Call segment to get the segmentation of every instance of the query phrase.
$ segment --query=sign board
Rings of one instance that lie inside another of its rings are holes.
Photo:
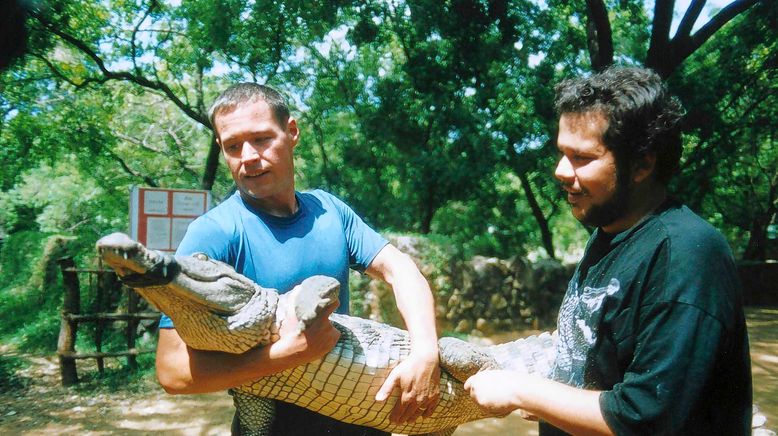
[[[210,191],[138,187],[132,187],[130,194],[130,236],[150,249],[166,252],[174,252],[177,248],[191,222],[210,208],[211,196]]]

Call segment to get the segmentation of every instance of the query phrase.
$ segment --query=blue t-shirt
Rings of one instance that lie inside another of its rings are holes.
[[[328,275],[341,281],[339,313],[349,313],[348,267],[363,272],[388,242],[370,227],[348,206],[335,196],[320,190],[309,192],[296,192],[299,210],[291,217],[275,217],[254,209],[244,201],[238,192],[190,224],[177,250],[176,255],[189,255],[200,252],[232,266],[239,272],[264,287],[276,289],[283,294],[306,278],[315,275]],[[174,328],[172,321],[164,314],[160,322],[160,328]]]

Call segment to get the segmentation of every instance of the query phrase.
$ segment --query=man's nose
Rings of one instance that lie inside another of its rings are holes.
[[[564,183],[572,183],[575,178],[575,173],[571,164],[569,160],[566,156],[562,156],[559,161],[557,165],[555,170],[554,175],[557,179]]]
[[[260,155],[257,149],[248,141],[243,143],[241,154],[241,159],[244,163],[256,161],[260,159]]]

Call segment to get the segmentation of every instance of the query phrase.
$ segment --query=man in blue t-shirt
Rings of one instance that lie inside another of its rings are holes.
[[[409,422],[431,414],[439,399],[439,364],[433,300],[428,284],[412,260],[394,247],[367,225],[341,200],[323,191],[299,192],[295,191],[293,154],[300,132],[282,96],[272,88],[252,83],[242,83],[230,87],[217,98],[210,109],[211,124],[237,188],[236,193],[191,224],[177,251],[178,256],[202,252],[233,267],[262,286],[285,292],[309,276],[320,274],[336,277],[341,283],[340,312],[348,312],[348,271],[350,267],[386,282],[392,287],[398,306],[410,334],[412,347],[410,355],[393,370],[376,395],[376,400],[385,401],[396,391],[398,399],[389,419],[396,422]],[[185,345],[168,318],[161,320],[157,357],[157,376],[167,393],[203,393],[223,390],[318,359],[332,349],[339,337],[338,332],[324,316],[300,334],[292,326],[282,325],[280,340],[267,346],[250,350],[240,355],[196,350]],[[375,430],[343,423],[289,404],[277,403],[273,434],[285,435],[304,434],[365,435],[384,434]],[[240,433],[239,425],[233,424],[233,432]]]
[[[638,68],[612,68],[592,76],[563,82],[557,89],[556,105],[560,115],[557,145],[561,156],[554,175],[561,183],[576,219],[595,229],[570,282],[559,312],[556,357],[549,380],[490,370],[471,377],[464,386],[481,406],[499,414],[518,409],[541,420],[541,434],[750,435],[752,391],[749,349],[739,283],[733,257],[724,237],[704,220],[668,196],[666,185],[678,167],[682,146],[679,124],[683,110],[654,72]]]

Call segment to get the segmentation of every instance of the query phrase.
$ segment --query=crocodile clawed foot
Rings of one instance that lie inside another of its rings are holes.
[[[327,276],[317,275],[308,278],[298,285],[294,291],[295,295],[293,304],[296,317],[299,323],[300,330],[311,324],[325,309],[338,302],[338,294],[340,286],[338,280]]]
[[[488,369],[499,369],[500,367],[492,355],[479,346],[451,337],[443,337],[439,339],[440,358],[441,366],[458,380],[464,383],[469,377],[480,371]]]

